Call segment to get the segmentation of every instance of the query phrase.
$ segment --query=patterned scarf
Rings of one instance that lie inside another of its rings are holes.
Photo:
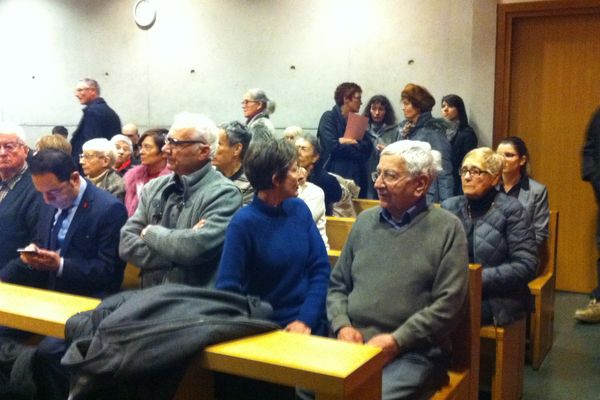
[[[403,139],[407,139],[410,134],[414,128],[415,126],[415,124],[409,121],[407,121],[402,128],[400,132],[401,134]]]

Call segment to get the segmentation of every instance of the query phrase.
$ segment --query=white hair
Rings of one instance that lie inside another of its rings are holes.
[[[112,142],[114,146],[115,145],[120,141],[126,142],[129,146],[130,151],[132,151],[133,145],[132,141],[126,136],[122,134],[115,134],[110,140],[111,144]]]
[[[110,166],[114,165],[116,158],[116,150],[114,145],[115,144],[105,138],[94,138],[84,143],[82,147],[82,151],[93,151],[98,152],[102,154],[107,157],[110,161]]]
[[[210,145],[210,158],[212,159],[217,148],[218,138],[218,132],[219,130],[214,122],[209,118],[201,114],[196,114],[187,112],[183,112],[176,115],[173,123],[169,131],[176,131],[190,129],[194,129],[194,140],[200,140]]]
[[[26,144],[26,135],[24,129],[19,125],[15,123],[11,122],[0,122],[0,134],[13,134],[17,136],[22,143],[22,144]]]
[[[427,142],[411,140],[402,140],[393,143],[385,147],[381,152],[381,156],[388,155],[393,155],[401,157],[404,160],[407,170],[411,176],[415,177],[423,174],[429,176],[432,180],[436,178],[438,173],[442,171],[441,162],[441,152],[431,149],[431,145]]]

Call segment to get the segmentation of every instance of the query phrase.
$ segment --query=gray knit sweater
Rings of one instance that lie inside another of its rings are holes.
[[[430,206],[400,230],[396,230],[388,223],[380,219],[380,206],[362,212],[353,227],[339,260],[332,272],[327,300],[327,313],[334,332],[350,324],[360,331],[366,341],[379,333],[392,333],[402,351],[442,344],[457,322],[466,297],[468,285],[468,263],[467,240],[461,223],[457,218],[444,210]]]
[[[226,228],[233,214],[240,208],[242,201],[241,193],[231,181],[212,168],[209,163],[192,174],[181,177],[183,185],[183,197],[180,212],[176,219],[174,226],[168,227],[156,225],[156,216],[162,214],[164,206],[162,195],[166,188],[175,184],[175,174],[156,178],[145,185],[137,210],[124,226],[121,231],[119,250],[121,258],[140,267],[142,271],[175,268],[191,268],[196,269],[194,283],[203,282],[202,286],[211,286],[214,282],[215,275],[220,259]],[[199,230],[192,227],[201,219],[206,219],[206,224]],[[142,239],[139,234],[147,225],[151,225]]]

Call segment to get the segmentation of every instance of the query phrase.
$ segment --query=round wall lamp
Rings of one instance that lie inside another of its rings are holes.
[[[137,0],[133,8],[133,13],[134,19],[137,25],[142,29],[149,29],[154,23],[156,19],[156,10],[154,6],[150,0]]]

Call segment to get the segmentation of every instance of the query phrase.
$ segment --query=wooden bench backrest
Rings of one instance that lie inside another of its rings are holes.
[[[481,264],[469,264],[469,281],[468,308],[461,322],[452,334],[451,339],[453,348],[452,355],[451,369],[458,370],[469,369],[470,391],[470,399],[476,399],[478,395],[479,372],[480,344],[481,308],[482,289]]]
[[[558,220],[559,214],[557,210],[550,210],[549,227],[549,238],[545,241],[543,243],[540,249],[540,273],[537,275],[542,275],[546,274],[553,275],[556,269],[557,244],[558,234]]]
[[[368,199],[354,198],[352,200],[355,211],[357,215],[361,212],[367,209],[374,207],[379,206],[380,203],[379,200]]]
[[[326,219],[326,232],[328,239],[330,248],[333,250],[342,250],[345,243],[351,230],[352,226],[355,221],[355,218],[349,218],[335,217],[327,216]]]

